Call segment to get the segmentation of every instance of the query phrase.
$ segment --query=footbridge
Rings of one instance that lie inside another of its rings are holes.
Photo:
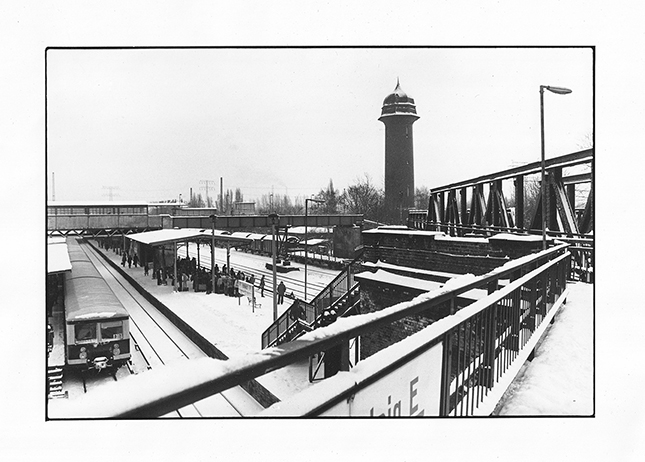
[[[201,216],[198,209],[191,209],[191,215],[185,215],[179,212],[175,215],[160,213],[158,205],[138,202],[97,202],[83,201],[65,202],[49,201],[47,205],[47,236],[58,236],[111,237],[164,229],[186,228],[199,229],[210,229],[213,225],[213,216],[215,217],[216,227],[223,230],[262,228],[270,229],[273,224],[285,227],[307,226],[312,227],[326,227],[339,226],[344,227],[363,226],[363,214],[299,215],[282,215],[278,217],[278,223],[274,223],[271,217],[266,215],[218,215],[211,209],[203,209]]]

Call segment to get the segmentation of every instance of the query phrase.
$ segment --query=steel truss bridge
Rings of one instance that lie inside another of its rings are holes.
[[[546,201],[546,234],[570,244],[573,269],[580,279],[587,282],[593,282],[594,252],[593,228],[594,220],[594,149],[588,149],[546,160],[545,165],[546,195],[542,198],[542,187],[527,188],[529,176],[541,173],[542,166],[540,161],[467,180],[431,189],[428,210],[411,210],[408,216],[408,226],[417,229],[442,231],[455,236],[464,236],[472,234],[490,235],[502,232],[538,234],[542,232],[542,202]],[[584,209],[576,209],[576,186],[586,184],[584,193],[586,197]],[[513,200],[515,209],[513,214],[504,193],[503,181],[512,181]],[[564,176],[563,171],[571,168],[582,172]],[[531,219],[525,222],[526,211],[531,212]]]
[[[414,228],[421,229],[441,230],[459,236],[471,233],[484,233],[508,231],[517,232],[542,233],[542,200],[546,201],[547,216],[546,221],[549,235],[561,237],[581,237],[593,230],[593,173],[594,149],[588,149],[546,160],[545,164],[546,180],[546,196],[542,198],[541,189],[528,198],[526,188],[527,176],[541,173],[541,162],[534,162],[526,165],[431,189],[428,210],[414,210],[409,213],[408,225]],[[575,209],[576,185],[584,183],[590,184],[585,207],[580,212]],[[511,214],[504,195],[503,184],[507,179],[513,182],[515,213]],[[532,218],[529,224],[525,222],[525,207],[528,199],[534,200]],[[563,169],[578,166],[586,172],[563,177]],[[485,190],[489,191],[486,200]]]

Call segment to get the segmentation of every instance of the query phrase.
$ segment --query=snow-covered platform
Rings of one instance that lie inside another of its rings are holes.
[[[158,285],[151,272],[146,276],[142,267],[121,267],[121,257],[112,250],[107,251],[91,241],[95,248],[110,260],[148,292],[184,321],[229,358],[233,358],[259,351],[261,347],[261,334],[273,323],[272,293],[267,290],[262,297],[256,288],[256,300],[260,307],[253,307],[245,297],[236,298],[220,294],[209,294],[194,291],[174,292],[172,285]],[[309,369],[309,361],[303,361],[257,378],[258,382],[278,398],[282,400],[287,398],[311,385],[308,379]],[[235,269],[236,257],[244,258],[244,263],[249,265],[249,255],[231,251],[231,266]],[[278,306],[278,317],[290,306],[290,299],[285,298],[285,302]],[[254,255],[259,269],[263,268],[266,259]],[[221,249],[216,250],[216,262],[225,256],[217,254]],[[330,273],[327,283],[332,280],[334,273]],[[317,274],[316,280],[320,279],[323,275]]]
[[[570,295],[536,350],[532,361],[526,364],[497,407],[495,415],[590,415],[594,413],[593,388],[593,285],[581,283],[569,283]],[[260,350],[260,335],[273,320],[271,294],[267,292],[261,301],[262,308],[253,310],[244,298],[233,298],[215,294],[207,295],[202,292],[173,292],[172,286],[158,286],[151,276],[144,276],[142,268],[121,268],[120,257],[112,252],[107,252],[108,258],[175,313],[188,323],[230,358],[237,358]],[[302,361],[256,379],[282,402],[312,387],[308,380],[308,361]],[[289,304],[279,305],[279,315],[287,308]]]

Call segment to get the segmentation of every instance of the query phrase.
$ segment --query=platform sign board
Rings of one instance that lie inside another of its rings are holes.
[[[240,280],[238,282],[238,289],[241,296],[246,297],[249,302],[252,306],[254,311],[256,307],[256,302],[254,292],[254,286],[252,283]]]
[[[438,416],[440,408],[441,372],[443,345],[440,343],[432,348],[359,391],[351,398],[340,403],[321,414],[327,416],[391,417],[404,416]]]

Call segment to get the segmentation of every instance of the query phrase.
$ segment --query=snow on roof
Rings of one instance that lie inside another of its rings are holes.
[[[150,204],[148,202],[138,201],[47,201],[47,207],[94,207],[105,206],[109,207],[136,206],[147,206]]]
[[[308,234],[318,234],[333,233],[333,227],[314,227],[308,226],[306,228]],[[289,234],[305,234],[305,226],[298,226],[289,228]]]
[[[489,241],[503,241],[526,242],[537,242],[542,240],[542,236],[538,235],[522,235],[506,233],[501,233],[493,236],[489,237]]]
[[[211,238],[213,234],[212,229],[174,228],[176,229],[164,229],[129,235],[127,237],[138,242],[150,245],[159,245],[172,242],[202,238]],[[240,236],[232,236],[230,232],[221,230],[215,230],[214,234],[218,240],[249,241],[250,239]]]
[[[67,245],[64,238],[48,238],[47,253],[47,268],[48,274],[58,273],[59,272],[70,271],[72,267],[69,256]]]
[[[393,285],[425,291],[430,291],[440,288],[444,284],[434,281],[429,281],[395,274],[384,270],[379,269],[374,273],[368,272],[364,272],[356,274],[355,277],[357,279]]]
[[[306,241],[301,241],[300,244],[308,246],[314,246],[329,242],[325,239],[309,239]]]
[[[396,270],[404,272],[414,273],[421,274],[444,277],[451,278],[459,275],[460,274],[437,271],[421,269],[397,265],[392,264],[383,262],[378,259],[376,263],[368,262],[363,262],[362,266],[366,267],[370,267],[378,269],[385,269]]]
[[[405,227],[378,227],[380,228],[371,229],[363,232],[363,234],[380,234],[403,235],[408,235],[431,236],[437,236],[444,235],[444,233],[439,231],[427,231],[404,228]]]
[[[439,235],[434,239],[436,240],[464,242],[477,243],[489,243],[488,238],[484,237],[461,237],[446,235]]]

